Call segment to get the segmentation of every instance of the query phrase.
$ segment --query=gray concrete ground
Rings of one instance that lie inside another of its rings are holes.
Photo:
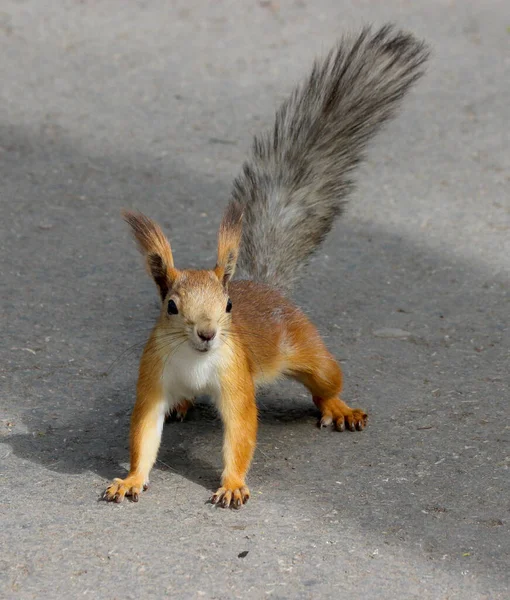
[[[213,2],[4,0],[0,8],[0,174],[2,271],[0,596],[7,598],[107,597],[112,598],[507,598],[509,565],[509,399],[510,161],[510,3],[506,1],[348,2],[329,0]],[[295,298],[313,317],[346,371],[345,399],[368,410],[372,419],[366,432],[353,434],[317,430],[315,409],[301,388],[285,383],[260,394],[260,441],[249,480],[254,498],[240,511],[224,511],[205,503],[221,472],[221,423],[204,400],[185,423],[167,425],[152,488],[136,503],[113,505],[97,501],[110,477],[122,475],[128,460],[127,433],[141,346],[157,312],[157,297],[119,215],[121,207],[137,207],[162,222],[171,237],[178,266],[213,265],[216,229],[232,180],[249,146],[252,133],[271,123],[273,111],[319,53],[326,51],[344,29],[392,20],[426,38],[435,49],[428,75],[406,101],[402,115],[376,140],[347,214],[313,262]]]

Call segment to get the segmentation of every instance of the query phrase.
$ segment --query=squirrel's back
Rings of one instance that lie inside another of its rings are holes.
[[[331,355],[327,351],[317,330],[303,312],[289,300],[277,289],[264,283],[247,280],[240,280],[229,283],[229,293],[235,308],[232,313],[232,326],[228,334],[233,342],[242,346],[242,352],[248,362],[251,373],[256,383],[268,383],[283,375],[292,375],[297,360],[304,365],[310,365],[314,362],[307,356],[308,352],[316,359],[322,356],[322,361],[331,361]]]
[[[255,138],[251,158],[245,162],[242,172],[234,182],[233,200],[241,203],[245,211],[239,266],[254,280],[267,283],[282,290],[288,289],[299,274],[299,269],[326,237],[353,187],[353,170],[362,159],[367,142],[394,113],[403,97],[412,85],[423,73],[423,66],[428,57],[427,46],[412,35],[387,25],[374,32],[367,27],[357,36],[344,37],[323,61],[316,62],[310,75],[278,110],[273,130]]]

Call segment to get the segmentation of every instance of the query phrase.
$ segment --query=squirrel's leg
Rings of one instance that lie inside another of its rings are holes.
[[[292,369],[287,373],[302,383],[307,387],[312,395],[315,404],[321,412],[320,426],[324,427],[333,423],[338,431],[343,431],[347,427],[350,431],[363,430],[367,421],[367,414],[359,408],[351,408],[339,398],[342,387],[342,372],[337,362],[321,342],[322,347],[318,349],[318,340],[312,338],[313,347],[300,347],[292,359]]]
[[[131,418],[130,437],[130,471],[124,480],[116,478],[104,493],[104,499],[112,501],[121,502],[126,495],[131,497],[136,502],[141,491],[147,488],[149,479],[149,474],[155,462],[160,443],[165,414],[167,406],[162,386],[159,370],[152,360],[147,361],[144,355],[141,363],[140,374],[137,387],[137,398]],[[151,368],[143,368],[149,364]]]
[[[172,407],[165,415],[165,421],[166,423],[174,421],[178,421],[183,422],[186,417],[188,410],[192,407],[194,402],[194,398],[189,400],[185,399],[181,401],[177,405]]]
[[[245,478],[251,462],[256,445],[257,421],[257,409],[255,399],[255,388],[250,376],[246,376],[246,381],[228,382],[223,387],[218,404],[224,427],[224,437],[223,452],[224,468],[221,480],[221,486],[211,498],[211,502],[220,506],[238,508],[248,500],[250,495],[249,489],[245,484]]]

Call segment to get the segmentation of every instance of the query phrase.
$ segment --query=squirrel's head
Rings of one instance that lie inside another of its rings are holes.
[[[165,331],[165,336],[169,348],[188,342],[197,352],[206,352],[220,346],[230,325],[232,306],[228,293],[228,284],[234,274],[240,245],[242,230],[242,206],[233,200],[228,206],[221,223],[218,238],[218,254],[216,266],[211,270],[178,270],[174,266],[170,244],[159,226],[153,221],[142,214],[127,211],[123,213],[125,220],[131,227],[139,248],[145,258],[147,267],[159,290],[162,302],[160,325]]]

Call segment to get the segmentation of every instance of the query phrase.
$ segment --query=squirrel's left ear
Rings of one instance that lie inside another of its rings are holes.
[[[218,238],[218,256],[216,266],[214,270],[217,276],[226,288],[230,280],[234,274],[239,251],[242,233],[242,224],[243,210],[241,204],[236,201],[231,201],[226,209],[220,226]]]

